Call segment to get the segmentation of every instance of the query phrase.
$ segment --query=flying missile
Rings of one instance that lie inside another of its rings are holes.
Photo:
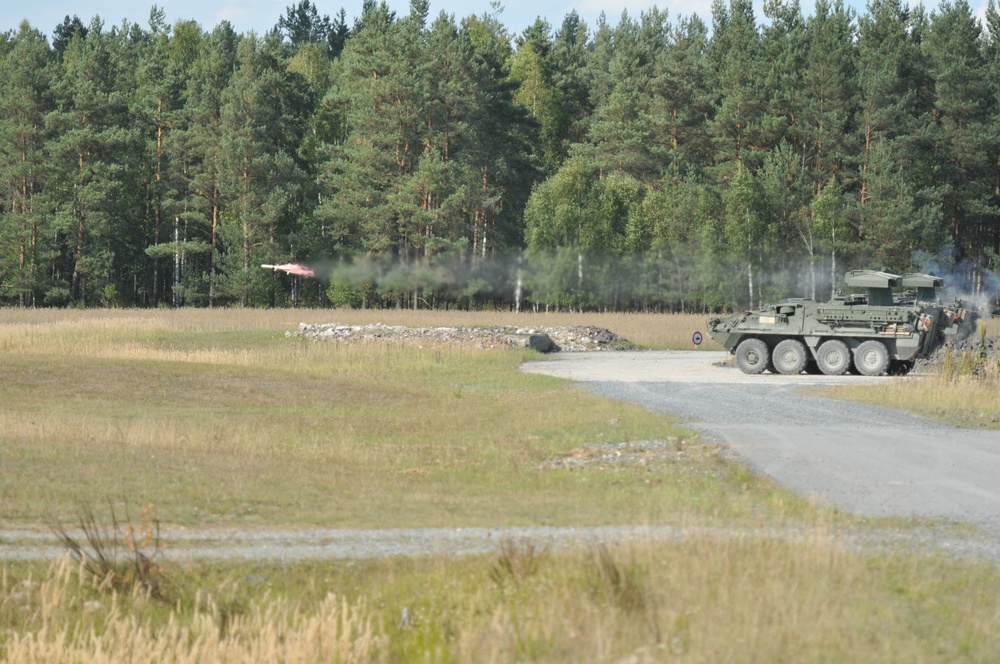
[[[314,270],[311,269],[299,264],[288,263],[288,264],[273,265],[269,264],[262,264],[260,268],[269,269],[276,271],[281,271],[293,275],[304,277],[314,277],[315,275]]]

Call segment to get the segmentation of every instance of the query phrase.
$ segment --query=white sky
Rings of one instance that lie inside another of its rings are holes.
[[[606,15],[609,23],[614,26],[625,9],[634,17],[655,4],[662,9],[667,9],[670,16],[697,14],[710,24],[711,0],[556,0],[544,3],[527,0],[501,0],[504,9],[501,19],[513,36],[518,34],[540,15],[557,30],[566,14],[575,9],[592,30],[602,10]],[[121,23],[123,19],[146,27],[152,2],[134,0],[0,0],[0,32],[15,30],[24,18],[50,37],[53,30],[67,16],[78,16],[86,25],[97,14],[108,27]],[[170,25],[179,20],[195,20],[207,31],[211,31],[221,20],[228,20],[239,33],[254,31],[261,35],[274,26],[288,7],[297,4],[299,0],[159,0],[156,4],[166,12],[166,20]],[[491,14],[490,0],[430,0],[430,16],[436,16],[443,10],[459,19],[471,15]],[[320,14],[334,18],[343,6],[350,25],[361,12],[362,0],[312,0]],[[409,12],[409,0],[388,0],[389,6],[401,16]],[[866,0],[847,0],[847,4],[863,13]],[[802,0],[803,12],[807,15],[812,14],[813,0]],[[987,0],[971,0],[970,4],[981,13]],[[762,0],[754,0],[758,20],[763,19]],[[930,10],[937,8],[937,0],[924,0]]]

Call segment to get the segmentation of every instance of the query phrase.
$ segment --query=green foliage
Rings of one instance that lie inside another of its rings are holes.
[[[393,267],[369,287],[316,285],[307,301],[387,303],[508,307],[517,288],[517,269],[481,269],[487,258],[530,252],[535,304],[589,308],[738,307],[807,278],[809,297],[833,291],[843,270],[874,265],[896,270],[927,269],[918,256],[954,256],[952,271],[969,283],[986,284],[1000,245],[999,197],[1000,11],[988,5],[983,30],[968,2],[946,2],[929,13],[894,0],[875,0],[859,15],[838,0],[820,0],[807,17],[798,2],[765,1],[761,24],[750,0],[716,0],[710,27],[698,15],[672,17],[657,7],[587,27],[573,11],[555,29],[543,18],[513,39],[497,13],[457,19],[420,0],[399,16],[383,3],[367,2],[350,28],[344,10],[332,19],[307,0],[289,5],[267,36],[240,35],[225,21],[207,33],[191,20],[170,24],[164,10],[154,7],[147,26],[67,19],[54,31],[51,46],[37,29],[25,23],[0,39],[0,304],[153,306],[182,299],[189,305],[273,306],[298,299],[298,283],[257,274],[259,261],[323,262],[361,255]],[[441,253],[464,256],[465,264],[441,265]]]

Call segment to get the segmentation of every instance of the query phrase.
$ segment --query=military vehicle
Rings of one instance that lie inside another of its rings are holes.
[[[847,273],[845,280],[847,287],[865,292],[839,294],[827,303],[795,298],[723,318],[708,319],[708,333],[734,355],[737,366],[746,374],[760,374],[766,370],[780,374],[818,373],[840,375],[850,371],[870,376],[908,373],[917,359],[928,357],[939,347],[955,337],[962,338],[975,330],[978,315],[958,300],[946,306],[938,297],[937,289],[943,286],[943,279],[931,274],[914,273],[898,275],[883,271],[855,270]]]

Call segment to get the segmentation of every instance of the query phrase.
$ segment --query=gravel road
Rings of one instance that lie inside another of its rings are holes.
[[[573,379],[598,394],[638,404],[654,411],[679,415],[696,431],[737,451],[751,468],[801,495],[814,496],[845,511],[868,516],[916,516],[977,524],[1000,537],[1000,432],[957,429],[899,411],[804,394],[803,389],[864,381],[892,381],[888,377],[747,375],[725,364],[725,352],[691,351],[561,354],[525,365],[524,370]],[[904,380],[920,380],[914,375]]]

